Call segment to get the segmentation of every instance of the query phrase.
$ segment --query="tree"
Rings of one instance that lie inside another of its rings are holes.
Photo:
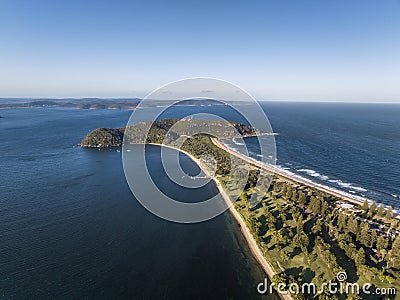
[[[305,192],[299,192],[299,204],[302,208],[303,207],[305,206],[307,202],[307,198],[305,194],[303,193]]]
[[[368,212],[369,206],[369,204],[367,200],[365,200],[361,208],[366,212]]]
[[[396,268],[400,268],[400,236],[397,236],[392,245],[391,254],[391,263],[392,267]]]
[[[344,214],[340,214],[338,218],[338,228],[341,232],[346,226],[347,216]]]
[[[353,243],[353,238],[347,233],[343,233],[345,234],[341,234],[338,239],[338,243],[340,248],[343,249],[348,257],[352,257],[356,249],[355,245]]]
[[[378,209],[377,211],[377,215],[380,217],[384,217],[385,215],[385,210],[383,204],[381,204]]]
[[[386,214],[387,218],[392,219],[393,217],[393,210],[392,206],[389,206]]]
[[[290,259],[288,258],[290,258],[287,250],[286,249],[282,249],[279,253],[280,257],[284,262],[288,260]]]
[[[388,246],[388,241],[385,237],[381,235],[377,240],[376,246],[378,253],[382,251],[380,250],[386,250],[386,249]]]
[[[273,224],[277,223],[276,222],[276,219],[272,213],[268,208],[269,207],[265,207],[265,213],[264,213],[266,221],[267,221],[268,225]]]
[[[312,212],[316,214],[320,214],[321,212],[321,203],[320,199],[314,196],[312,196],[310,200],[309,208]]]
[[[299,218],[297,221],[297,232],[299,235],[302,231],[303,233],[303,217],[301,214]]]
[[[280,219],[281,218],[283,225],[286,225],[287,218],[285,213],[283,212],[279,214]]]
[[[301,235],[302,251],[305,253],[307,253],[307,248],[309,245],[309,241],[310,243],[308,236],[303,232]]]
[[[286,198],[290,200],[292,198],[293,192],[291,187],[288,187],[286,194]]]
[[[293,238],[291,242],[293,247],[301,248],[302,247],[302,243],[301,238],[299,234],[296,234]]]
[[[359,266],[364,265],[366,261],[365,252],[363,247],[362,247],[356,252],[355,257],[355,262],[357,266]]]
[[[301,214],[294,206],[294,211],[290,212],[292,213],[292,217],[294,220],[298,220]]]
[[[357,234],[359,230],[358,221],[351,215],[350,217],[349,215],[347,227],[349,232],[353,233],[354,235],[358,235]]]
[[[276,207],[279,213],[279,215],[283,213],[284,211],[284,209],[281,203],[278,202],[276,205]]]
[[[360,227],[361,229],[360,233],[359,240],[364,246],[369,247],[371,246],[371,241],[372,241],[369,224],[367,223],[362,223]]]
[[[377,207],[377,205],[375,201],[370,205],[368,213],[371,217],[375,215]]]
[[[320,220],[321,219],[319,219],[318,218],[316,222],[312,228],[312,232],[317,235],[321,233],[322,231],[322,224]]]
[[[285,184],[283,184],[283,186],[281,190],[281,193],[283,197],[285,197],[287,192],[287,185]]]
[[[378,253],[378,256],[382,259],[380,260],[384,260],[388,252],[386,249],[381,249]]]
[[[293,190],[292,195],[292,200],[296,202],[298,202],[299,196],[297,190]]]
[[[248,200],[245,192],[242,192],[240,196],[240,200],[244,203],[247,203],[247,199]]]
[[[276,194],[277,193],[280,191],[280,187],[276,181],[273,185],[273,190]]]
[[[328,210],[328,206],[329,206],[327,202],[328,201],[322,200],[321,203],[321,214],[324,218],[326,215]]]
[[[255,216],[251,217],[250,222],[253,228],[253,229],[257,234],[258,235],[262,234],[261,233],[262,222],[261,222],[258,217],[257,219]]]
[[[397,236],[392,245],[392,250],[394,250],[398,253],[400,254],[400,236]]]
[[[297,234],[295,235],[292,240],[292,245],[295,247],[302,249],[303,253],[307,253],[307,248],[309,244],[309,239],[307,235],[303,232],[299,234]]]
[[[373,248],[375,245],[377,241],[377,234],[376,230],[373,230],[371,234],[371,247]]]
[[[277,230],[272,233],[272,238],[274,242],[277,246],[284,242],[285,239],[284,238],[281,232]]]

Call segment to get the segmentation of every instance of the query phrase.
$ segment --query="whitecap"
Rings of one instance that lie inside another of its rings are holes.
[[[320,187],[325,189],[342,195],[358,201],[362,201],[369,200],[364,196],[357,195],[355,191],[346,191],[333,187],[329,185],[324,185],[316,182],[312,180],[290,171],[289,172],[290,168],[279,165],[274,166],[265,162],[264,164],[281,171],[281,172],[298,179],[308,183],[312,184],[317,187]],[[340,180],[330,179],[326,176],[322,175],[315,171],[311,169],[301,169],[297,172],[303,172],[307,173],[313,177],[319,177],[324,179],[331,183],[333,183],[341,187],[348,187],[346,188],[362,191],[366,190],[360,187],[354,187],[349,183],[344,182]],[[225,145],[228,147],[237,152],[240,152],[232,146]],[[257,160],[250,157],[251,160],[257,161]],[[287,163],[284,164],[287,165]]]
[[[368,190],[361,187],[352,186],[351,188],[358,191],[362,192],[366,192]]]
[[[297,170],[300,172],[304,172],[308,174],[310,176],[314,177],[318,177],[322,176],[321,174],[311,169],[301,169]]]
[[[237,145],[245,145],[245,143],[243,143],[237,142],[235,138],[233,138],[232,141]]]

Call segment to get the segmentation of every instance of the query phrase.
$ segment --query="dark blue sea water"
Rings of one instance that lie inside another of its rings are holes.
[[[131,114],[127,111],[91,110],[45,108],[41,109],[0,109],[0,187],[0,298],[100,297],[171,298],[239,298],[255,296],[255,284],[263,276],[238,235],[232,234],[236,230],[227,213],[209,222],[190,225],[175,224],[159,219],[145,210],[132,195],[123,176],[121,153],[111,150],[89,150],[76,147],[85,134],[97,127],[123,127]],[[400,208],[400,105],[372,104],[265,103],[261,105],[267,113],[276,136],[278,165],[288,171],[338,189]],[[205,112],[217,114],[229,120],[243,121],[240,116],[223,106],[206,107],[176,107],[167,111],[162,117],[182,117],[190,113]],[[158,147],[150,147],[148,151],[150,168],[156,174],[160,185],[174,193],[175,189],[162,173]],[[257,158],[258,151],[257,144],[250,138],[246,140],[253,157]],[[183,158],[186,167],[196,173],[199,169],[187,158]],[[201,195],[216,193],[215,186],[209,185],[202,190]],[[197,198],[196,192],[187,196]]]
[[[400,104],[327,103],[270,103],[263,106],[272,124],[273,131],[280,134],[276,136],[277,148],[277,165],[289,171],[324,185],[355,195],[368,198],[387,205],[392,205],[395,209],[400,209]]]
[[[208,222],[189,225],[171,223],[154,216],[142,207],[132,195],[124,178],[120,153],[115,150],[97,150],[83,149],[75,146],[87,132],[98,127],[121,127],[127,122],[130,112],[124,111],[61,109],[5,109],[0,111],[0,185],[0,299],[93,298],[180,299],[240,299],[257,297],[256,285],[264,276],[243,241],[236,225],[226,213]],[[150,146],[147,152],[150,172],[157,175],[157,184],[178,197],[190,197],[192,202],[200,197],[217,193],[216,187],[210,184],[195,193],[181,190],[170,182],[161,167],[159,146]],[[186,171],[197,173],[199,168],[187,157],[182,157]]]

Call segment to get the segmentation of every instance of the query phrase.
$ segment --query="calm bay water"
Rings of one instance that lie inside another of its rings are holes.
[[[139,204],[130,192],[123,175],[121,154],[113,150],[87,150],[75,146],[87,132],[98,127],[123,127],[131,114],[127,111],[89,110],[47,108],[41,109],[0,109],[0,194],[0,298],[98,297],[173,298],[255,298],[255,285],[263,276],[257,265],[233,231],[237,230],[227,214],[201,224],[183,225],[167,222],[152,215]],[[400,105],[287,103],[268,103],[263,106],[277,135],[277,164],[291,172],[339,189],[376,200],[400,208]],[[197,112],[215,113],[229,120],[243,121],[237,114],[223,106],[207,107],[176,107],[166,112],[162,117],[180,117]],[[171,185],[161,169],[158,147],[149,147],[149,166],[158,177],[158,184],[181,197],[182,191]],[[250,138],[246,141],[253,157],[257,158],[257,145]],[[218,191],[210,184],[201,191],[201,196],[214,194]],[[186,167],[196,173],[198,169],[188,158],[183,158]],[[188,193],[188,197],[198,197],[199,193]]]
[[[21,298],[86,297],[115,297],[143,299],[199,299],[212,298],[233,299],[252,298],[257,296],[255,286],[264,276],[238,235],[233,234],[237,229],[226,213],[208,222],[190,225],[176,224],[159,219],[148,212],[134,199],[126,183],[123,173],[120,153],[115,151],[82,149],[75,146],[87,132],[94,128],[107,126],[114,127],[123,126],[131,113],[126,111],[91,111],[90,110],[54,109],[17,109],[1,111],[0,154],[0,298],[17,299]],[[173,186],[162,171],[159,156],[160,147],[153,146],[148,149],[149,167],[158,177],[157,184],[182,197],[182,191]],[[208,185],[199,193],[187,192],[186,196],[196,200],[197,195],[205,196],[217,193],[215,186]],[[186,169],[198,172],[197,166],[187,158],[183,157]]]

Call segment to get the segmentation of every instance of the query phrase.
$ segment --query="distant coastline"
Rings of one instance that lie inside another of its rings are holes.
[[[108,109],[127,110],[131,110],[135,109],[137,105],[140,101],[140,99],[108,99],[86,98],[80,99],[14,99],[0,99],[0,109],[13,108],[40,108],[57,107],[66,108],[89,109]]]
[[[0,109],[13,108],[33,108],[60,107],[67,108],[90,109],[104,109],[127,110],[134,110],[141,107],[166,107],[171,105],[178,106],[201,106],[224,105],[224,103],[211,99],[195,99],[197,100],[188,99],[177,102],[179,103],[173,104],[178,100],[147,100],[145,106],[141,106],[140,103],[143,100],[139,98],[118,98],[114,99],[102,98],[82,98],[44,99],[16,99],[0,98]],[[238,103],[242,103],[239,100]]]

